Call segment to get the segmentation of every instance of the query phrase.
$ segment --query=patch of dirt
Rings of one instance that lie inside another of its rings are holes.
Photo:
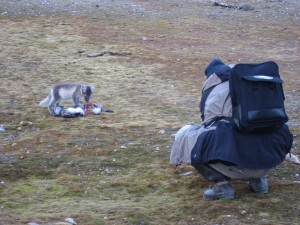
[[[204,68],[213,57],[217,57],[228,63],[274,61],[278,63],[284,83],[289,124],[294,137],[293,153],[299,155],[299,129],[300,75],[299,47],[300,1],[268,0],[244,1],[252,10],[214,6],[213,1],[195,0],[184,1],[174,0],[157,1],[141,0],[14,0],[8,1],[0,0],[0,76],[1,80],[0,123],[5,130],[0,135],[0,225],[34,223],[42,224],[58,224],[71,217],[79,224],[91,225],[100,224],[297,224],[299,216],[299,166],[286,161],[269,175],[270,193],[265,196],[257,196],[246,189],[243,181],[233,182],[237,195],[237,200],[224,203],[220,201],[206,202],[202,196],[203,189],[210,185],[187,164],[175,170],[169,166],[169,156],[172,144],[172,135],[182,126],[191,122],[200,123],[199,97],[204,79]],[[115,112],[96,115],[89,112],[87,116],[70,119],[51,117],[46,108],[41,108],[37,105],[47,94],[50,87],[56,83],[78,81],[95,84],[96,91],[92,101],[103,104],[104,109],[111,109]],[[235,0],[225,0],[227,4],[237,5],[242,2]],[[180,173],[191,172],[191,176],[181,176]]]

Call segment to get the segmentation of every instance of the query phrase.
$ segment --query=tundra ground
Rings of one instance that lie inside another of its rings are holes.
[[[229,64],[259,62],[272,60],[278,63],[283,80],[290,128],[295,138],[292,153],[299,154],[300,116],[299,112],[300,98],[299,62],[300,30],[299,1],[246,1],[254,9],[250,11],[214,6],[211,1],[197,0],[182,1],[176,0],[155,1],[139,0],[114,0],[60,1],[56,0],[8,1],[2,0],[0,4],[0,76],[1,80],[0,123],[4,129],[0,134],[0,225],[37,223],[41,225],[62,224],[65,218],[72,218],[80,225],[119,224],[291,224],[299,224],[299,177],[300,171],[299,166],[286,161],[269,175],[270,193],[265,196],[257,196],[245,188],[245,182],[233,181],[238,197],[232,201],[204,201],[202,191],[211,184],[203,179],[191,166],[185,165],[176,169],[169,167],[169,156],[172,145],[172,135],[182,126],[192,122],[200,123],[199,100],[206,66],[212,58],[217,57]],[[48,110],[37,105],[46,96],[51,86],[58,83],[71,81],[93,83],[97,89],[92,100],[115,112],[95,115],[90,111],[87,116],[70,119],[49,116]],[[192,171],[191,176],[180,176],[184,172]],[[227,0],[230,5],[240,2]],[[105,52],[102,56],[90,57]]]

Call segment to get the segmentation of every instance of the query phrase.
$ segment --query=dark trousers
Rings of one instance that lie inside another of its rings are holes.
[[[207,164],[192,164],[192,165],[206,180],[215,182],[228,181],[230,180],[230,178],[224,175],[213,168]]]

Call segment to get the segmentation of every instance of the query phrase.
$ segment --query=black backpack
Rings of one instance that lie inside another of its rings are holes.
[[[258,64],[237,64],[232,68],[229,80],[229,85],[232,102],[232,118],[236,128],[240,131],[247,132],[261,132],[268,131],[281,126],[288,121],[284,106],[284,101],[285,99],[282,84],[283,82],[280,77],[278,67],[275,62],[270,61]]]

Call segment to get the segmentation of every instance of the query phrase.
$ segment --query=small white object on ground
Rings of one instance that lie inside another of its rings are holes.
[[[94,107],[93,110],[92,110],[95,115],[100,114],[102,112],[102,108],[100,107]]]
[[[73,218],[66,218],[65,221],[73,225],[76,225],[77,224]]]
[[[0,124],[0,132],[5,132],[5,130],[2,124]]]
[[[291,154],[288,153],[285,158],[287,160],[292,162],[296,164],[300,164],[300,162],[298,156]]]
[[[180,173],[180,176],[188,176],[192,174],[194,172],[190,171],[187,171],[189,172]]]

